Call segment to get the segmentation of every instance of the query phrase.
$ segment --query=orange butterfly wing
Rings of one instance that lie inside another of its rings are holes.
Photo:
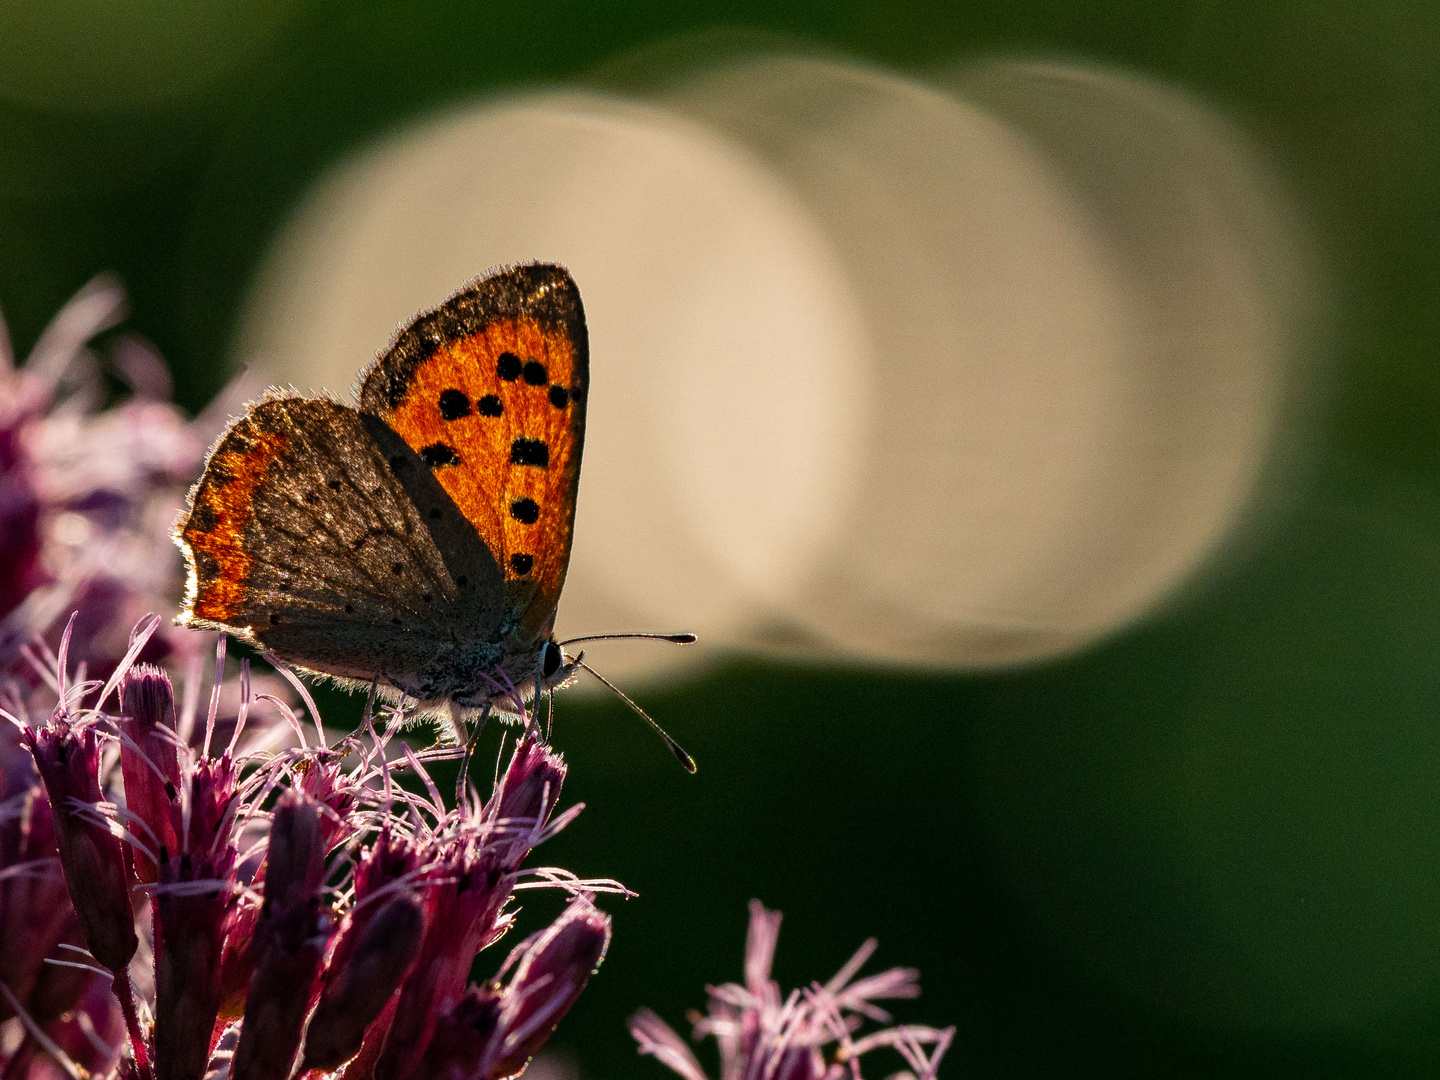
[[[578,290],[565,268],[553,264],[527,264],[496,270],[402,328],[391,346],[363,376],[358,396],[361,410],[379,417],[419,455],[498,561],[504,577],[509,610],[519,613],[519,630],[524,637],[547,634],[568,567],[582,450],[588,382],[588,339]]]

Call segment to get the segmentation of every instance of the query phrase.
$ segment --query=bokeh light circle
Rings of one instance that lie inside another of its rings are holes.
[[[1154,609],[1209,561],[1245,516],[1278,426],[1292,317],[1263,271],[1283,257],[1282,212],[1238,140],[1200,110],[1158,109],[1159,92],[1117,75],[1101,81],[1001,64],[932,86],[856,65],[783,56],[750,56],[677,69],[637,100],[571,92],[488,101],[417,125],[351,161],[321,186],[282,238],[258,286],[240,351],[283,380],[339,389],[396,325],[489,265],[540,257],[565,262],[577,276],[590,316],[594,380],[574,561],[560,617],[565,632],[693,628],[713,644],[776,648],[824,657],[973,668],[1031,661],[1088,644]],[[1082,86],[1090,124],[1046,125],[1065,77]],[[633,674],[681,659],[635,647],[618,667]]]
[[[591,336],[592,386],[575,547],[559,625],[561,635],[629,629],[693,629],[713,643],[731,642],[755,613],[755,585],[795,570],[832,526],[853,485],[855,434],[859,426],[858,373],[866,348],[845,279],[827,245],[785,187],[732,142],[665,112],[596,96],[555,94],[491,103],[436,120],[352,161],[317,192],[279,246],[256,294],[241,351],[274,379],[343,392],[363,361],[385,345],[398,322],[435,303],[486,266],[538,258],[564,262],[581,284]],[[625,674],[671,657],[651,646],[607,645],[605,670]]]

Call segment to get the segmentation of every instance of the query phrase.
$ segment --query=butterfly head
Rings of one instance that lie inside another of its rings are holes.
[[[552,637],[544,642],[540,650],[537,666],[537,682],[543,692],[559,688],[569,683],[579,670],[578,657],[567,657],[558,643]]]

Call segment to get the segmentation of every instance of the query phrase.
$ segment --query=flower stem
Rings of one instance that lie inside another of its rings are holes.
[[[112,972],[112,987],[121,1007],[127,1030],[135,1064],[140,1080],[153,1080],[144,1038],[135,1006],[133,991],[127,971]]]

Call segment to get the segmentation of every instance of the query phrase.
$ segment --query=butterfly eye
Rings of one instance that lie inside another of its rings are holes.
[[[542,676],[548,678],[555,674],[563,664],[563,656],[559,647],[552,641],[545,644],[543,653],[542,666]]]

